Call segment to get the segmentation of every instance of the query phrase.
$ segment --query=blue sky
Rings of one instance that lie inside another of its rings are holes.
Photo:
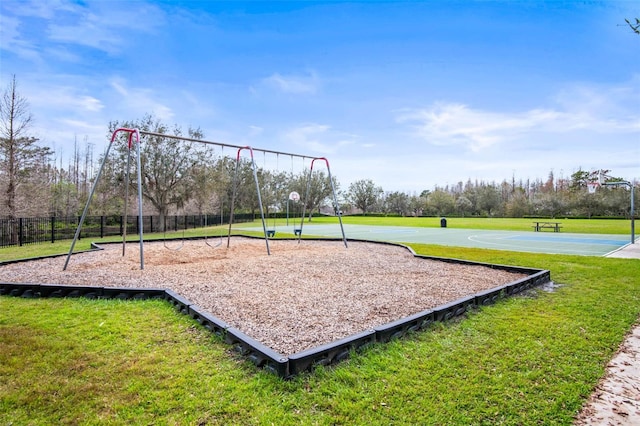
[[[74,141],[93,143],[97,154],[106,148],[108,122],[133,120],[151,112],[165,123],[202,128],[207,140],[326,157],[343,190],[354,180],[371,179],[385,190],[413,193],[470,179],[489,181],[546,179],[552,170],[556,177],[568,177],[578,170],[610,169],[612,174],[629,180],[640,178],[640,36],[633,33],[623,20],[640,17],[640,1],[441,1],[373,2],[305,1],[293,2],[127,1],[3,0],[0,4],[0,81],[3,91],[15,73],[19,92],[28,100],[35,120],[33,134],[63,157],[72,154]],[[299,172],[303,162],[266,157],[257,159],[259,165]]]

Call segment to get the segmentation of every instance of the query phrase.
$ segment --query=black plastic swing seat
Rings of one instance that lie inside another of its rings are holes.
[[[276,231],[274,230],[267,230],[266,233],[267,237],[270,238],[275,236]]]
[[[296,236],[300,236],[302,232],[302,229],[294,229],[294,233]]]

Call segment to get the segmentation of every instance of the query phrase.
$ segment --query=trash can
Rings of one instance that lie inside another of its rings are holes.
[[[447,226],[447,222],[446,218],[441,218],[440,223],[442,228],[446,228]]]

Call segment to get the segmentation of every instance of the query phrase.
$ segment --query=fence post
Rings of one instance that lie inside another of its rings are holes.
[[[55,241],[55,216],[51,216],[50,218],[51,224],[51,243],[53,244]]]
[[[23,245],[23,218],[19,218],[18,221],[18,245],[21,246]]]
[[[105,219],[103,215],[101,215],[100,218],[100,238],[104,238],[104,227]]]

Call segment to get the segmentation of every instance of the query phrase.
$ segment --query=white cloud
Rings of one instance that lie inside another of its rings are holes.
[[[45,1],[37,0],[25,1],[21,0],[19,1],[6,1],[7,9],[10,9],[16,16],[34,17],[46,19],[52,19],[58,11],[73,11],[76,7],[73,2],[65,0],[49,0]]]
[[[323,142],[322,141],[323,137],[330,128],[329,126],[312,123],[304,124],[291,129],[285,132],[284,139],[294,144],[295,145],[304,147],[320,153],[327,153],[332,151],[329,145]]]
[[[437,102],[426,108],[418,109],[407,109],[399,112],[396,118],[397,122],[409,125],[415,136],[433,145],[446,146],[461,146],[473,152],[479,152],[496,145],[508,142],[517,142],[525,138],[531,141],[533,135],[551,134],[564,135],[577,132],[620,133],[640,131],[640,111],[637,99],[640,99],[640,90],[632,85],[616,87],[594,87],[583,85],[565,89],[555,98],[557,105],[553,108],[539,108],[521,112],[493,111],[472,108],[463,104],[455,103]]]
[[[21,21],[16,17],[7,15],[3,13],[2,16],[2,25],[0,25],[0,50],[11,52],[21,58],[35,62],[39,62],[41,58],[37,48],[33,43],[26,40],[22,37],[20,31]]]
[[[268,77],[263,79],[263,83],[285,93],[296,94],[316,94],[320,83],[318,78],[315,72],[311,72],[307,75],[282,75],[278,73],[275,73]]]
[[[330,126],[314,123],[305,123],[290,129],[284,133],[283,139],[290,143],[302,147],[306,153],[324,155],[333,154],[337,153],[340,149],[354,144],[356,138],[354,135],[350,135],[335,131]]]
[[[165,14],[159,7],[143,2],[111,2],[91,1],[81,3],[61,0],[53,1],[5,2],[2,6],[2,49],[11,51],[26,59],[37,60],[43,53],[52,52],[56,58],[77,61],[77,55],[65,51],[61,46],[85,46],[112,54],[122,51],[136,33],[152,33],[165,22]],[[42,32],[57,45],[42,48]]]
[[[262,127],[253,125],[250,125],[249,128],[249,137],[253,137],[258,136],[262,134],[264,130]]]
[[[575,84],[563,89],[554,97],[554,101],[566,112],[568,118],[566,123],[566,127],[577,128],[582,128],[598,132],[615,132],[640,131],[640,73],[624,84],[613,85]]]
[[[161,95],[148,88],[132,88],[126,87],[126,82],[119,78],[115,78],[110,82],[110,86],[114,89],[119,98],[118,103],[122,110],[118,113],[130,114],[136,117],[141,117],[145,114],[150,113],[157,117],[161,122],[170,122],[176,116],[171,108],[158,99],[166,98],[166,95]]]
[[[62,124],[64,128],[73,129],[73,132],[77,134],[87,135],[88,134],[94,135],[99,134],[105,134],[107,126],[103,123],[95,124],[97,123],[76,119],[61,119],[57,120]]]
[[[20,21],[15,17],[2,14],[2,25],[0,28],[0,39],[2,42],[2,46],[6,47],[16,43],[19,37],[19,31]]]
[[[427,109],[409,110],[402,113],[396,118],[399,123],[409,123],[417,136],[434,145],[462,145],[474,152],[480,151],[491,146],[517,137],[519,133],[527,131],[547,121],[556,119],[557,113],[552,111],[536,110],[525,113],[514,114],[477,110],[472,109],[465,105],[453,103],[437,103]]]
[[[100,112],[104,107],[103,101],[93,96],[83,94],[84,90],[75,86],[61,85],[43,85],[30,89],[35,92],[29,96],[30,102],[39,107],[45,109],[61,111],[69,111]]]
[[[49,28],[49,35],[51,39],[55,41],[82,45],[105,51],[110,53],[114,53],[118,51],[124,43],[124,37],[117,33],[111,28],[102,26],[95,15],[90,15],[77,25],[51,25]]]

